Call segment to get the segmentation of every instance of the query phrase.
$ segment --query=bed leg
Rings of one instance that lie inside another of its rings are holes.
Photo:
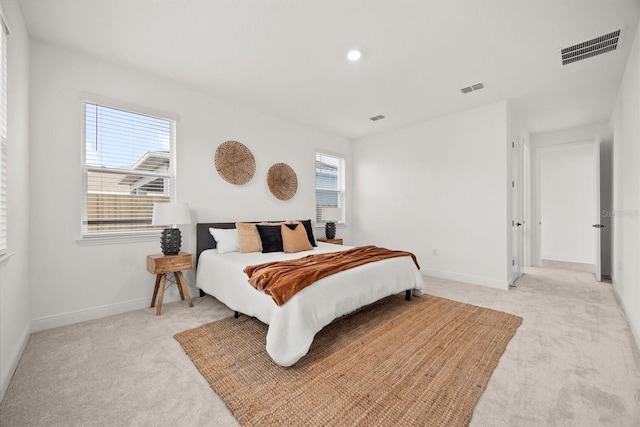
[[[204,291],[201,289],[199,289],[199,295],[200,297],[204,297],[205,295]]]
[[[235,311],[234,314],[234,318],[237,318],[235,319],[239,318],[240,314],[238,311]]]
[[[408,301],[412,300],[411,299],[412,290],[410,289],[405,291],[405,299]]]

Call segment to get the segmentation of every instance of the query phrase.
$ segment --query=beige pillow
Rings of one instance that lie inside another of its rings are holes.
[[[293,231],[287,225],[283,224],[281,226],[281,230],[284,253],[292,253],[309,250],[314,249],[309,242],[305,227],[298,223]]]
[[[261,239],[255,224],[249,223],[236,223],[236,227],[238,234],[238,240],[239,252],[241,253],[262,252],[262,246]]]

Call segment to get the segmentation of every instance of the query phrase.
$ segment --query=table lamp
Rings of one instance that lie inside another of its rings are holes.
[[[191,223],[191,218],[189,208],[187,203],[175,202],[169,202],[165,203],[155,203],[153,211],[152,225],[164,225],[169,226],[162,231],[161,240],[161,248],[164,255],[175,255],[179,253],[181,245],[181,233],[177,225]]]
[[[335,222],[341,220],[342,214],[341,208],[322,208],[321,219],[326,221],[325,230],[325,235],[327,239],[334,239],[336,232],[336,226]]]

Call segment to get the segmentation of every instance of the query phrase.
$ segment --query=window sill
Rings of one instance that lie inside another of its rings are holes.
[[[106,235],[86,236],[76,241],[79,245],[84,246],[119,244],[136,243],[142,242],[159,241],[161,234],[160,230],[152,233],[136,234],[110,235]]]
[[[8,264],[9,260],[15,253],[16,252],[10,252],[0,255],[0,268],[3,267]]]

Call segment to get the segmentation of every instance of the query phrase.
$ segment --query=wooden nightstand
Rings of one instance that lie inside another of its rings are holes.
[[[332,244],[343,245],[343,239],[341,238],[328,239],[324,238],[317,238],[318,241]]]
[[[152,299],[150,307],[153,308],[157,297],[158,301],[156,315],[160,315],[165,287],[167,273],[173,273],[176,281],[176,284],[182,300],[187,299],[190,308],[193,306],[182,270],[188,270],[193,268],[193,256],[189,253],[181,252],[176,255],[165,255],[161,254],[155,255],[149,255],[147,258],[147,268],[149,272],[157,275]]]

